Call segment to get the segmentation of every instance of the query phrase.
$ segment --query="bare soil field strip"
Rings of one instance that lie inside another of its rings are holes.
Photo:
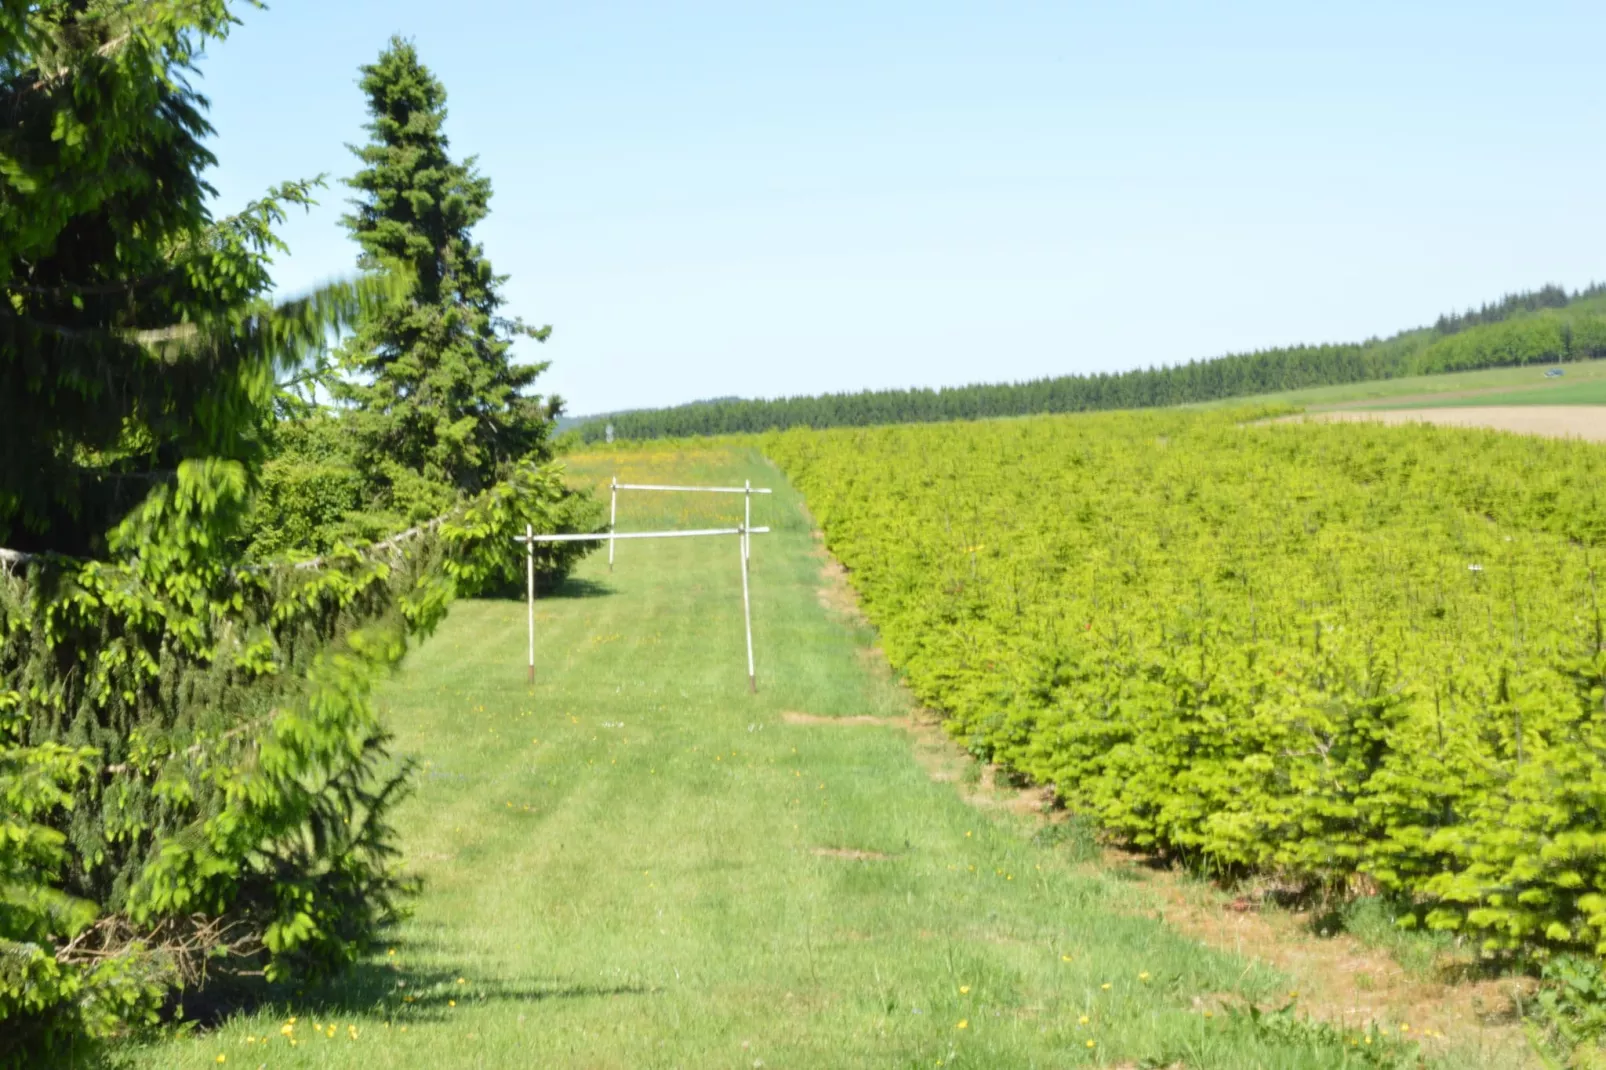
[[[1474,427],[1559,438],[1575,438],[1590,441],[1606,441],[1606,406],[1503,406],[1418,409],[1398,409],[1367,411],[1351,410],[1316,412],[1285,418],[1285,420],[1319,420],[1329,422],[1375,421],[1390,424],[1429,423],[1443,426]]]

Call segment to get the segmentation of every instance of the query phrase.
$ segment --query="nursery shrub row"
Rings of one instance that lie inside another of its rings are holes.
[[[1467,934],[1496,956],[1606,951],[1606,682],[1596,564],[1606,537],[1606,450],[1593,445],[1472,430],[1267,422],[1265,413],[1189,414],[1175,411],[773,434],[765,447],[798,484],[904,678],[976,754],[1045,784],[1126,842],[1230,871],[1266,873],[1313,891],[1379,887],[1409,903],[1408,921]]]

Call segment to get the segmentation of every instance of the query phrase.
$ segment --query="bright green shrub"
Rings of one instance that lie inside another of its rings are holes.
[[[112,561],[33,558],[0,579],[0,841],[0,1062],[27,1062],[80,1037],[118,1033],[153,1016],[170,987],[254,969],[273,979],[322,975],[354,961],[400,915],[410,883],[399,870],[389,812],[407,789],[410,767],[389,755],[387,733],[368,703],[371,686],[404,654],[409,637],[430,630],[454,594],[505,584],[506,541],[524,526],[596,521],[597,506],[566,493],[555,468],[531,468],[433,523],[369,548],[339,547],[319,561],[236,566],[236,542],[220,537],[246,516],[249,493],[242,465],[192,461],[111,535]],[[578,551],[570,546],[541,558],[548,572],[564,569]]]
[[[1475,431],[1365,425],[1243,425],[1243,414],[1135,414],[771,435],[766,447],[797,482],[857,589],[895,667],[975,753],[1046,784],[1123,840],[1228,870],[1269,872],[1301,885],[1341,890],[1362,876],[1419,904],[1415,922],[1474,934],[1491,953],[1606,950],[1606,657],[1602,652],[1594,562],[1606,540],[1606,451],[1596,446]]]
[[[305,557],[326,554],[341,546],[361,546],[450,513],[458,520],[447,536],[453,540],[454,579],[464,594],[517,594],[524,589],[525,552],[511,538],[528,524],[543,532],[599,531],[603,521],[602,505],[589,495],[568,489],[553,464],[536,460],[505,466],[504,477],[487,491],[464,502],[455,489],[415,474],[391,480],[380,497],[354,463],[348,429],[333,412],[315,412],[309,418],[282,423],[277,429],[276,455],[264,465],[246,525],[250,532],[249,557],[260,558],[282,555]],[[570,542],[537,548],[538,579],[544,586],[565,574],[590,548]]]

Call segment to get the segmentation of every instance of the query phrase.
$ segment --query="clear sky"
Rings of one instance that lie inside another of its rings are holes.
[[[508,285],[509,312],[555,329],[546,346],[520,342],[521,357],[554,361],[542,384],[578,414],[727,395],[760,396],[1018,379],[1152,365],[1288,343],[1353,340],[1431,321],[1440,313],[1552,281],[1574,288],[1606,276],[1606,81],[1600,61],[1606,6],[1596,3],[1237,3],[663,2],[471,0],[275,0],[208,53],[199,87],[212,98],[220,210],[235,207],[282,178],[350,175],[365,116],[356,73],[396,32],[409,37],[449,92],[452,151],[477,155],[496,192],[479,236]],[[284,293],[354,270],[355,250],[338,224],[346,191],[333,184],[319,209],[284,228],[294,250],[275,272]]]

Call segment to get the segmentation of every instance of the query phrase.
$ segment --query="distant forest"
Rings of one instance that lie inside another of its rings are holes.
[[[1062,413],[1177,405],[1306,388],[1431,373],[1606,358],[1606,284],[1595,284],[1571,294],[1556,284],[1508,296],[1477,309],[1441,316],[1434,325],[1360,343],[1288,347],[1193,361],[1180,365],[1123,372],[1046,378],[1017,383],[843,393],[764,400],[723,399],[595,417],[578,423],[585,441],[600,441],[610,423],[618,440],[757,432],[801,426],[816,428],[974,419],[1042,413]]]

